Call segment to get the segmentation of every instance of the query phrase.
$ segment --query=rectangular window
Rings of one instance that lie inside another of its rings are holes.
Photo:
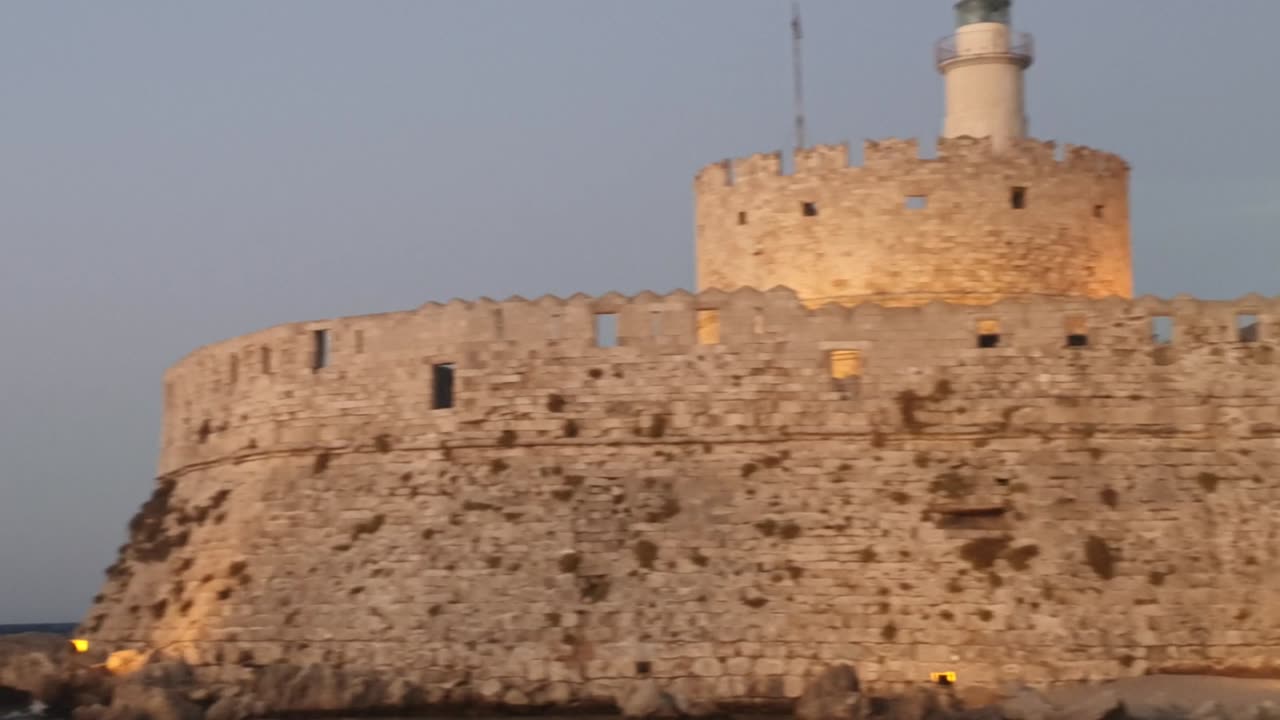
[[[720,316],[718,310],[699,310],[696,315],[698,344],[709,345],[720,344]]]
[[[272,370],[271,359],[271,349],[267,346],[262,346],[260,349],[260,358],[261,370],[263,374],[271,374]]]
[[[828,355],[830,375],[832,379],[841,380],[851,378],[860,377],[862,373],[861,353],[856,350],[832,350]]]
[[[1173,339],[1174,324],[1172,317],[1162,315],[1152,317],[1151,323],[1152,341],[1156,344],[1162,345],[1171,343]]]
[[[744,211],[740,211],[738,214],[738,225],[744,225],[748,224],[748,214]]]
[[[989,349],[999,347],[1001,339],[999,322],[996,320],[979,320],[977,330],[977,347],[984,349]]]
[[[1105,216],[1105,206],[1100,204],[1094,206],[1093,214],[1095,218],[1099,219],[1103,219]]]
[[[599,313],[595,315],[595,339],[597,347],[614,347],[618,345],[617,322],[617,315],[612,313]]]
[[[927,208],[928,202],[927,196],[919,195],[915,195],[913,196],[907,196],[905,204],[908,210],[923,210]]]
[[[1254,314],[1239,314],[1237,317],[1237,337],[1239,342],[1246,343],[1258,342],[1260,338],[1260,324],[1258,316]]]
[[[317,371],[328,366],[329,360],[329,330],[317,330],[312,333],[313,342],[312,365],[313,371]]]
[[[432,390],[432,409],[446,409],[454,407],[454,397],[455,367],[453,363],[442,363],[433,365]]]
[[[802,214],[806,217],[814,217],[818,215],[818,209],[816,203],[812,202],[804,202],[802,205]]]
[[[229,378],[231,384],[235,384],[238,380],[239,362],[238,355],[232,354],[229,359]]]
[[[1027,188],[1023,187],[1014,187],[1011,191],[1011,205],[1013,209],[1025,209],[1027,205]]]
[[[1087,318],[1083,316],[1069,316],[1066,320],[1065,324],[1066,338],[1066,345],[1073,348],[1086,347],[1088,343]]]

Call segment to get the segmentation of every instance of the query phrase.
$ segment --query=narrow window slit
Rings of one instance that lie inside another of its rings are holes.
[[[328,330],[317,330],[312,332],[313,342],[312,365],[313,372],[328,367],[329,361],[330,339]]]
[[[1087,319],[1082,316],[1071,316],[1066,319],[1066,347],[1079,348],[1088,346],[1089,342],[1087,326]]]
[[[1027,188],[1023,187],[1013,187],[1011,191],[1011,205],[1013,209],[1025,209],[1027,205]]]
[[[1001,342],[1000,326],[997,320],[981,320],[978,324],[977,346],[981,349],[990,349],[998,347]]]
[[[440,363],[433,365],[432,380],[432,409],[448,409],[454,407],[455,364],[451,363]]]

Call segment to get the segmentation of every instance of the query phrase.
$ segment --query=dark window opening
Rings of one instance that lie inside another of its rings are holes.
[[[614,347],[618,345],[617,320],[617,315],[610,313],[599,313],[595,315],[595,339],[597,347]]]
[[[647,661],[637,661],[635,664],[635,670],[637,675],[643,676],[648,675],[651,671],[651,662]]]
[[[313,340],[313,348],[312,367],[313,371],[319,370],[328,366],[329,362],[329,330],[317,330],[312,332]]]
[[[1152,318],[1152,341],[1157,344],[1168,344],[1172,342],[1174,326],[1172,317],[1168,316],[1156,316]]]
[[[1105,217],[1105,205],[1095,205],[1093,210],[1093,214],[1095,218],[1101,219]]]
[[[1075,348],[1084,347],[1088,346],[1088,336],[1084,334],[1071,334],[1067,336],[1067,346]]]
[[[239,363],[238,356],[233,354],[229,359],[229,373],[230,383],[234,384],[237,382],[238,378]]]
[[[927,208],[928,202],[927,196],[920,195],[906,196],[906,208],[910,210],[923,210]]]
[[[1260,325],[1258,316],[1253,314],[1241,314],[1237,316],[1237,335],[1239,342],[1248,343],[1258,342]]]
[[[748,214],[744,211],[740,211],[738,214],[738,225],[744,225],[748,224]]]
[[[451,363],[442,363],[433,365],[432,394],[432,409],[448,409],[454,406],[455,365]]]
[[[260,350],[260,356],[261,370],[263,374],[269,374],[272,372],[271,359],[271,349],[264,345]]]
[[[997,333],[986,333],[978,335],[978,347],[982,349],[988,349],[995,348],[999,346],[1001,336]]]
[[[1023,187],[1013,187],[1011,193],[1011,205],[1013,209],[1025,209],[1027,200],[1027,188]]]
[[[940,529],[961,530],[997,530],[1006,529],[1008,525],[1007,513],[1009,509],[1000,505],[992,507],[976,507],[945,509],[938,513],[934,525]]]
[[[802,212],[805,217],[814,217],[818,215],[818,209],[816,203],[812,202],[804,202],[802,206]]]

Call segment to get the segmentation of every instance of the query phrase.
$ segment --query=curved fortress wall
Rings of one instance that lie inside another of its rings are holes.
[[[805,304],[876,302],[888,305],[919,305],[933,300],[985,305],[1005,297],[1029,295],[1096,298],[1132,295],[1128,192],[1129,167],[1119,156],[1069,145],[1060,161],[1054,144],[1019,139],[997,154],[989,140],[941,138],[936,159],[920,159],[917,141],[890,140],[866,143],[862,166],[851,167],[847,145],[821,146],[797,152],[792,173],[784,175],[779,152],[715,164],[703,170],[695,180],[698,284],[701,289],[793,287]]]
[[[668,679],[696,697],[755,702],[797,696],[807,675],[834,661],[852,661],[877,686],[921,681],[932,671],[956,670],[963,684],[988,685],[1009,679],[1049,682],[1177,669],[1273,667],[1280,663],[1280,519],[1270,509],[1280,502],[1280,299],[1006,302],[983,308],[945,305],[806,309],[791,292],[744,292],[428,305],[416,311],[280,327],[199,349],[168,372],[160,486],[138,516],[82,631],[105,648],[140,643],[183,655],[210,678],[239,681],[277,663],[388,673],[432,701],[480,696],[510,702],[563,702],[613,696],[642,674]],[[433,384],[443,363],[457,364],[452,408],[433,409]],[[595,347],[592,315],[618,312],[620,346]],[[1154,342],[1150,324],[1154,315],[1173,316],[1172,343]],[[312,368],[317,330],[328,332],[326,368]],[[1240,336],[1241,314],[1259,329]]]

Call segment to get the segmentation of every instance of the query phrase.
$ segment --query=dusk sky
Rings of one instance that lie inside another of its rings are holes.
[[[163,370],[199,345],[283,322],[411,308],[431,300],[691,288],[694,280],[691,178],[702,164],[791,144],[789,4],[780,0],[355,0],[81,1],[9,0],[0,23],[0,334],[0,623],[80,620],[125,535],[127,521],[154,485]],[[1037,36],[1038,58],[1027,79],[1033,135],[1115,151],[1131,161],[1137,292],[1231,299],[1252,292],[1280,296],[1280,99],[1275,40],[1280,4],[1273,0],[1018,0],[1014,22]],[[804,0],[811,140],[818,142],[938,135],[943,89],[932,63],[932,42],[952,29],[951,0]]]

